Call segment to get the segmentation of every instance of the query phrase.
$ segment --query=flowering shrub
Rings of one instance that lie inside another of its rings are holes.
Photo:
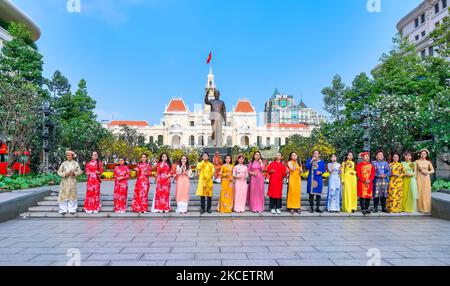
[[[108,179],[113,179],[114,177],[114,173],[109,171],[105,172],[104,171],[101,175],[101,178]]]

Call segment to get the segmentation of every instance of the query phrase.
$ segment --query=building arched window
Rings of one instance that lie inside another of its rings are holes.
[[[194,146],[195,144],[195,137],[192,135],[191,135],[189,140],[189,144],[190,146]]]
[[[232,137],[230,136],[228,136],[226,140],[226,146],[228,147],[232,147]]]
[[[164,139],[163,135],[158,135],[158,143],[159,145],[163,145],[164,143]]]
[[[204,137],[203,136],[199,136],[198,139],[198,145],[200,146],[204,146]]]
[[[249,145],[249,137],[247,136],[243,136],[241,139],[241,146],[246,147],[250,146]]]
[[[280,137],[276,137],[275,140],[275,146],[279,147],[280,145],[281,147],[281,138]]]
[[[257,146],[260,147],[262,146],[262,136],[257,136]]]
[[[172,141],[171,143],[173,147],[180,147],[181,145],[181,137],[179,135],[175,135],[172,137]]]
[[[149,138],[149,142],[151,145],[154,141],[154,138],[155,137],[151,136]]]

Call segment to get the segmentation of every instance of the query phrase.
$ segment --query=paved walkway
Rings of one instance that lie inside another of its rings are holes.
[[[431,218],[417,218],[379,219],[361,218],[343,219],[339,218],[275,219],[266,218],[244,219],[158,219],[76,219],[68,221],[55,219],[13,220],[0,224],[0,265],[66,265],[72,255],[79,255],[81,265],[219,265],[227,266],[232,265],[244,266],[249,265],[267,266],[300,265],[358,265],[377,264],[378,258],[381,265],[450,265],[450,222]]]

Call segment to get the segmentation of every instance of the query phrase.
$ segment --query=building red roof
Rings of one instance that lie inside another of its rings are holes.
[[[109,124],[109,126],[118,126],[122,125],[133,126],[144,126],[142,127],[148,126],[148,123],[145,121],[124,121],[114,120],[116,121],[111,121]]]
[[[241,113],[254,113],[255,111],[255,110],[251,104],[249,100],[241,99],[238,102],[234,112]]]
[[[172,99],[167,107],[166,112],[187,112],[187,108],[182,99]]]
[[[308,127],[304,124],[294,123],[269,123],[265,125],[267,126],[265,127],[272,128],[285,128],[300,129],[304,129]]]

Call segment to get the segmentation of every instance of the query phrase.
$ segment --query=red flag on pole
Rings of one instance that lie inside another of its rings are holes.
[[[208,65],[211,61],[212,57],[212,52],[210,52],[208,57],[207,59],[207,63]]]

